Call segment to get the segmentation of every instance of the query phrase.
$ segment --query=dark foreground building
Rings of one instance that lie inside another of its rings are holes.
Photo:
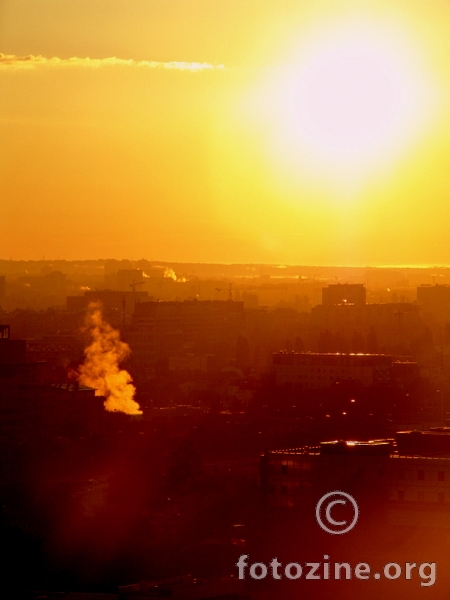
[[[344,490],[357,496],[374,498],[392,507],[403,508],[408,507],[445,509],[446,519],[442,524],[450,528],[450,428],[440,428],[423,432],[417,431],[397,432],[395,440],[377,440],[364,442],[352,441],[340,441],[324,442],[316,447],[270,451],[262,457],[261,478],[269,505],[276,507],[294,507],[316,501],[324,491]]]

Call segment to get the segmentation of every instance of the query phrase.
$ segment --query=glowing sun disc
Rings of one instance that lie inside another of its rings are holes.
[[[356,155],[389,140],[408,111],[408,87],[399,68],[393,62],[391,58],[370,45],[351,43],[328,49],[313,58],[298,74],[299,81],[297,98],[299,132],[310,144],[326,153],[344,153],[348,155]]]
[[[436,120],[436,85],[423,66],[420,51],[403,31],[390,23],[370,22],[363,19],[337,22],[299,37],[298,45],[286,50],[287,66],[266,74],[251,103],[252,119],[263,119],[260,127],[267,139],[272,164],[277,166],[285,186],[288,180],[319,181],[321,185],[339,186],[347,191],[356,189],[372,174],[385,172],[417,142]]]

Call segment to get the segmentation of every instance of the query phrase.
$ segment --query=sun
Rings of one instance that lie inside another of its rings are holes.
[[[410,109],[410,84],[393,58],[382,49],[364,40],[350,40],[329,46],[312,57],[297,71],[298,89],[294,94],[297,107],[297,120],[298,135],[316,151],[340,162],[347,158],[355,159],[366,153],[370,154],[381,145],[389,145]]]
[[[405,32],[387,23],[359,19],[345,22],[336,22],[299,36],[299,42],[284,53],[285,65],[266,74],[251,95],[249,106],[253,120],[260,120],[259,125],[265,139],[271,165],[276,168],[284,180],[316,180],[321,185],[328,184],[336,191],[357,189],[372,176],[386,171],[417,142],[435,116],[435,106],[433,82],[421,64],[420,55]]]

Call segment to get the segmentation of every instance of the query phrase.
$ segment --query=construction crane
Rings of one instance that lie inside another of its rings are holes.
[[[144,281],[137,282],[133,281],[134,282],[128,285],[132,288],[133,292],[137,291],[136,290],[135,288],[140,285],[142,285],[146,282]]]
[[[133,297],[134,305],[136,305],[136,287],[145,283],[145,281],[143,281],[135,282],[133,279],[133,283],[129,284],[133,291]]]
[[[136,305],[136,287],[145,283],[145,281],[141,281],[137,282],[134,281],[128,285],[132,288],[133,293],[133,297],[134,305]],[[126,322],[125,315],[125,310],[126,304],[125,293],[122,298],[122,308],[123,326],[125,327]]]
[[[215,288],[215,290],[219,292],[224,291],[228,291],[228,301],[232,301],[233,300],[232,295],[232,283],[230,283],[228,288]]]

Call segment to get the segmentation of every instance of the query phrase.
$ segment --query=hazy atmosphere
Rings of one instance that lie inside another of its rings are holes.
[[[2,0],[0,7],[0,86],[2,233],[0,255],[9,259],[66,259],[120,258],[215,262],[273,262],[335,265],[450,264],[450,249],[447,242],[450,133],[449,95],[450,89],[450,5],[439,0],[382,2],[266,0],[159,0]]]

